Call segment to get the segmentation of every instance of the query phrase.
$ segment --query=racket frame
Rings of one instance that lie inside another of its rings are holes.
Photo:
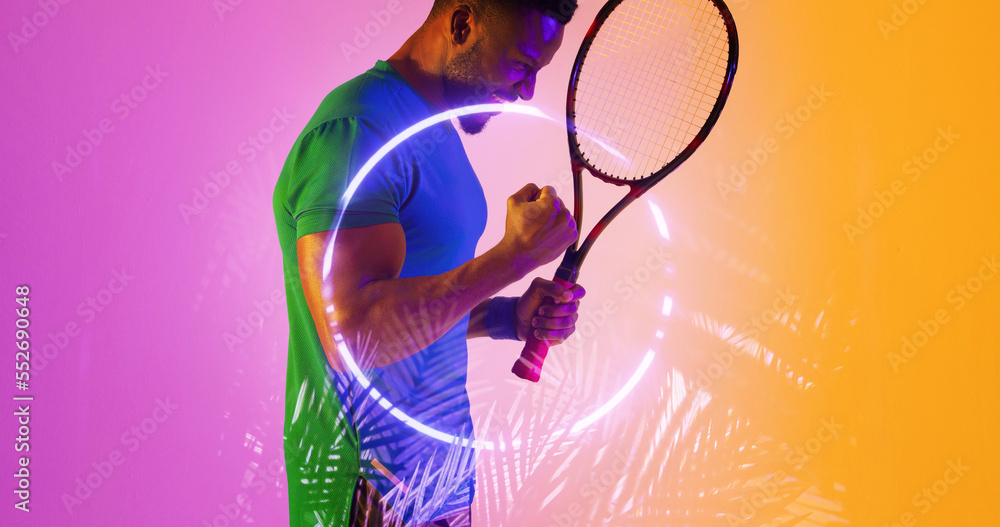
[[[705,123],[690,143],[669,163],[648,177],[632,180],[623,180],[611,177],[593,167],[580,152],[576,137],[575,110],[577,78],[595,37],[606,20],[624,0],[610,0],[600,11],[588,31],[575,59],[567,92],[567,128],[574,187],[574,219],[579,231],[583,218],[583,191],[582,174],[585,169],[600,180],[620,186],[629,186],[629,192],[598,221],[581,244],[579,237],[567,250],[555,274],[555,281],[568,288],[577,282],[580,267],[597,238],[618,214],[688,159],[703,142],[716,123],[728,98],[737,67],[739,48],[737,31],[731,12],[723,0],[712,0],[725,22],[729,39],[729,54],[727,68],[719,96]],[[549,346],[548,342],[530,336],[511,371],[519,377],[533,382],[538,382]]]
[[[592,166],[581,153],[576,131],[575,115],[577,81],[583,64],[596,36],[606,20],[624,0],[611,0],[601,9],[587,33],[575,59],[567,92],[567,128],[574,187],[574,219],[579,230],[582,226],[583,198],[582,171],[586,170],[602,181],[616,185],[629,187],[628,193],[598,221],[580,245],[578,240],[567,250],[555,276],[572,283],[576,283],[581,265],[598,237],[613,219],[634,201],[663,179],[689,158],[704,141],[715,125],[728,98],[737,67],[739,52],[738,36],[734,19],[728,7],[723,0],[711,0],[717,7],[726,24],[729,41],[729,54],[726,73],[719,96],[705,123],[688,146],[677,155],[673,160],[656,172],[645,178],[628,181],[610,177]]]

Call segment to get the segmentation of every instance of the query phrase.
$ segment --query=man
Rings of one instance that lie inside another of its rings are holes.
[[[474,458],[467,446],[473,435],[466,388],[467,338],[486,336],[524,341],[529,335],[559,343],[573,333],[582,287],[568,289],[538,277],[520,298],[490,298],[494,293],[562,254],[578,235],[572,217],[551,187],[526,186],[509,198],[504,239],[475,259],[475,247],[486,223],[486,201],[455,128],[447,121],[429,128],[396,148],[366,176],[346,206],[341,200],[350,182],[373,153],[406,128],[442,111],[469,105],[532,98],[537,72],[552,60],[576,5],[574,0],[437,0],[428,18],[391,58],[330,92],[295,143],[275,187],[273,206],[284,260],[290,327],[284,438],[292,526],[404,524],[450,526],[468,525],[474,486]],[[460,117],[460,127],[468,134],[480,133],[491,114]],[[342,339],[365,374],[358,380],[341,358],[337,340]],[[323,280],[324,255],[338,216],[330,277]]]

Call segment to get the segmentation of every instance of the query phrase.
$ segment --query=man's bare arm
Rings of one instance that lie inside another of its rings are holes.
[[[370,366],[380,367],[403,359],[426,347],[442,336],[464,316],[502,288],[522,278],[533,269],[556,258],[576,237],[575,224],[550,187],[542,191],[530,184],[508,199],[507,229],[503,240],[484,254],[448,272],[434,276],[399,278],[405,256],[405,237],[401,226],[393,223],[339,230],[336,236],[331,273],[333,312],[328,314],[322,291],[322,269],[328,231],[304,236],[297,241],[300,274],[306,299],[322,343],[333,368],[345,371],[333,343],[334,323],[357,358],[357,339],[370,338],[377,346]]]
[[[467,334],[467,339],[486,337],[490,336],[485,323],[486,313],[486,306],[490,299],[487,299],[475,306],[470,313]]]

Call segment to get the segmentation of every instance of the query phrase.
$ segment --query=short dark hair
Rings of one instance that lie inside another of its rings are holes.
[[[467,4],[475,12],[483,16],[486,20],[509,17],[514,14],[523,14],[528,10],[536,10],[564,25],[570,21],[578,6],[576,0],[435,0],[433,7],[430,14],[430,18],[435,18],[442,15],[449,9],[461,3]]]

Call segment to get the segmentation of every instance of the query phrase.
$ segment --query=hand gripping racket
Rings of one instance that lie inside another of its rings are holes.
[[[737,67],[738,45],[736,26],[726,5],[720,0],[611,0],[602,8],[580,47],[570,79],[567,100],[568,135],[574,184],[574,218],[579,229],[582,224],[582,173],[585,169],[604,183],[630,187],[628,193],[598,222],[578,248],[576,243],[567,250],[554,279],[569,288],[577,279],[580,266],[598,236],[621,211],[678,167],[700,146],[714,126],[727,99]],[[520,377],[537,383],[550,344],[531,335],[512,371]]]

